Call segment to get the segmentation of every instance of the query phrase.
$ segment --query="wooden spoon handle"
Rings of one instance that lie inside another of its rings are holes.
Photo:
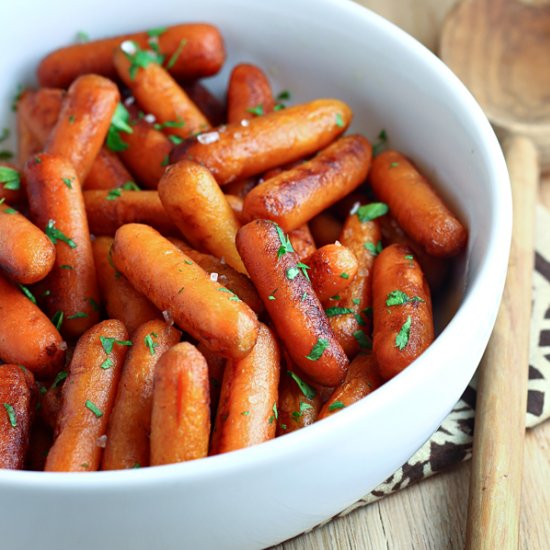
[[[514,550],[518,547],[521,482],[522,474],[529,357],[529,333],[531,309],[531,280],[534,257],[534,219],[539,172],[537,152],[532,142],[526,138],[514,137],[503,144],[512,184],[513,206],[514,215],[510,258],[505,288],[500,309],[492,335],[479,370],[466,540],[466,548],[470,550]]]

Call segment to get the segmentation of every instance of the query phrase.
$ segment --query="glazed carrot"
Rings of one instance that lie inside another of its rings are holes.
[[[13,164],[5,162],[0,162],[0,199],[12,204],[16,204],[20,202],[24,194],[22,191],[23,186],[22,182],[24,178],[23,175]]]
[[[260,324],[257,342],[250,354],[241,360],[228,360],[223,379],[221,393],[211,445],[210,454],[219,454],[255,445],[274,438],[276,430],[278,390],[280,367],[280,353],[276,338],[267,326]]]
[[[57,424],[57,419],[61,410],[62,396],[62,383],[65,379],[67,375],[67,370],[60,370],[51,386],[46,390],[44,394],[40,394],[39,399],[40,406],[38,410],[41,420],[54,431]]]
[[[448,208],[431,185],[405,157],[396,151],[386,151],[377,156],[373,163],[369,179],[373,190],[380,199],[388,204],[391,213],[409,237],[422,246],[427,253],[437,257],[449,257],[458,254],[465,248],[467,240],[467,230]]]
[[[167,464],[207,457],[210,432],[210,417],[207,362],[197,349],[186,341],[174,346],[165,353],[158,362],[154,379],[153,402],[151,422],[151,465]]]
[[[57,330],[46,316],[21,290],[7,281],[4,277],[0,275],[0,359],[5,362],[23,365],[40,377],[53,376],[64,364],[66,346]]]
[[[53,88],[43,88],[34,92],[26,91],[18,105],[18,114],[25,123],[39,145],[39,149],[43,148],[59,117],[66,92],[62,90]],[[82,186],[89,189],[100,188],[112,188],[120,186],[127,182],[132,180],[132,177],[118,158],[105,147],[101,147]]]
[[[247,273],[235,245],[235,237],[240,226],[238,221],[219,186],[207,169],[195,163],[188,161],[181,161],[176,164],[168,167],[159,183],[158,192],[163,205],[168,215],[188,241],[197,248],[206,250],[219,258],[223,258],[232,267],[238,271]]]
[[[114,63],[120,78],[131,91],[139,104],[149,113],[155,116],[156,120],[163,126],[166,133],[180,137],[185,138],[193,134],[210,128],[209,122],[169,73],[160,65],[156,63],[140,64],[135,63],[135,56],[143,53],[134,42],[123,42],[122,46],[114,54]]]
[[[309,257],[303,260],[310,268],[309,274],[311,279],[312,286],[321,302],[323,302],[347,289],[353,281],[358,271],[358,262],[354,253],[348,248],[339,244],[329,244],[317,250]]]
[[[99,298],[89,232],[79,179],[71,164],[63,158],[47,153],[43,153],[33,158],[26,166],[27,191],[32,219],[38,227],[45,229],[46,233],[55,244],[56,254],[55,265],[45,282],[50,293],[46,302],[49,315],[63,315],[62,332],[71,337],[77,337],[99,320],[97,305]]]
[[[31,284],[42,280],[52,269],[55,259],[55,249],[52,243],[46,235],[26,218],[11,207],[4,201],[0,199],[0,268],[14,282],[24,284]]]
[[[315,244],[319,247],[334,243],[339,237],[342,231],[343,225],[337,218],[328,212],[323,212],[311,219],[308,224],[314,240]]]
[[[382,385],[383,381],[380,377],[375,359],[373,355],[369,353],[361,353],[351,362],[344,382],[338,387],[334,391],[330,398],[323,406],[318,417],[319,420],[330,416],[336,412],[355,403]]]
[[[94,471],[99,468],[102,451],[102,447],[99,439],[106,434],[107,425],[115,397],[127,349],[132,344],[127,340],[128,336],[122,322],[115,320],[106,320],[94,326],[81,336],[77,344],[69,369],[69,375],[63,387],[62,407],[58,419],[54,443],[48,455],[45,467],[45,471]]]
[[[169,240],[200,266],[204,270],[219,283],[234,293],[256,313],[258,314],[262,313],[264,309],[263,304],[253,284],[247,276],[237,271],[219,259],[209,254],[204,254],[193,249],[188,245],[179,239],[170,238]]]
[[[151,427],[151,419],[153,392],[153,380],[157,362],[167,350],[179,342],[181,335],[180,331],[159,320],[153,320],[141,325],[132,335],[133,345],[126,357],[113,409],[110,416],[107,434],[107,445],[103,454],[102,465],[103,470],[123,469],[148,466],[150,450],[149,439]]]
[[[98,282],[105,307],[109,318],[121,320],[131,336],[140,325],[152,320],[161,318],[161,313],[144,295],[135,290],[129,282],[115,269],[110,256],[110,251],[113,241],[111,237],[97,237],[92,243],[93,252]]]
[[[434,293],[441,289],[447,279],[450,269],[450,264],[447,260],[432,256],[426,253],[422,247],[407,236],[393,217],[389,214],[379,218],[382,235],[382,241],[385,246],[392,244],[402,244],[409,247],[418,261],[426,277],[432,292]]]
[[[115,265],[138,291],[146,293],[148,298],[162,311],[167,311],[180,327],[213,350],[227,357],[239,358],[245,355],[252,349],[257,337],[257,321],[254,312],[231,292],[212,280],[210,276],[186,255],[152,228],[139,224],[128,224],[120,228],[116,233],[112,251],[112,257]]]
[[[291,370],[286,370],[281,376],[279,390],[277,436],[292,432],[309,425],[315,422],[322,405],[320,394],[311,386],[299,377],[296,373]]]
[[[388,380],[403,370],[431,344],[434,338],[432,307],[429,287],[419,265],[408,247],[401,245],[391,245],[382,251],[375,261],[373,272],[373,352],[378,363],[379,372],[383,379]]]
[[[38,80],[42,86],[68,87],[79,75],[93,73],[115,79],[116,73],[112,59],[114,50],[123,42],[127,40],[135,41],[141,48],[151,47],[151,42],[155,43],[164,56],[172,74],[185,79],[193,79],[213,75],[219,71],[225,59],[225,51],[222,38],[217,28],[206,24],[181,24],[166,28],[162,33],[155,29],[153,35],[148,31],[92,41],[84,44],[73,45],[59,49],[51,53],[42,60],[37,70]]]
[[[35,422],[31,427],[29,438],[29,443],[25,463],[25,469],[32,471],[43,471],[44,469],[46,458],[53,441],[53,431],[47,426]]]
[[[331,297],[323,304],[328,315],[331,327],[338,341],[350,358],[357,354],[360,349],[369,349],[371,345],[369,338],[372,324],[371,308],[372,296],[372,269],[375,257],[381,246],[381,236],[378,222],[375,218],[377,208],[366,205],[353,215],[349,215],[345,223],[340,239],[341,244],[351,250],[358,262],[358,271],[348,287],[337,295]]]
[[[222,131],[216,130],[187,141],[176,147],[171,155],[171,161],[176,162],[182,159],[192,160],[203,165],[211,171],[217,182],[221,185],[260,174],[274,167],[308,156],[325,147],[346,130],[351,120],[351,109],[344,103],[334,99],[320,99],[309,103],[288,108],[246,121],[246,125],[238,124],[229,125]]]
[[[209,391],[210,395],[210,412],[211,419],[215,419],[220,397],[222,383],[226,362],[227,360],[220,355],[211,351],[207,346],[200,342],[197,347],[198,351],[202,354],[206,361],[208,366]]]
[[[16,114],[17,134],[17,163],[20,168],[22,168],[29,158],[33,156],[42,150],[42,145],[35,136],[29,127],[26,121],[22,115],[19,109]]]
[[[156,191],[137,191],[120,189],[108,190],[91,190],[83,192],[86,213],[91,233],[95,235],[113,236],[118,228],[125,224],[132,223],[144,223],[153,227],[167,235],[179,235],[178,229],[169,219]]]
[[[221,101],[208,90],[208,88],[198,81],[195,81],[187,84],[183,83],[183,87],[186,93],[199,109],[214,126],[219,126],[225,122],[226,109],[225,104]]]
[[[133,181],[133,177],[120,160],[117,155],[105,147],[102,147],[99,151],[83,184],[83,189],[111,189],[120,187],[129,182]]]
[[[365,180],[370,164],[372,145],[361,135],[355,135],[342,138],[320,152],[317,156],[295,168],[271,178],[255,187],[245,198],[243,212],[244,219],[250,221],[254,219],[270,219],[279,224],[284,231],[290,231],[305,223],[354,189]]]
[[[257,179],[253,177],[250,178],[242,179],[241,180],[225,184],[223,189],[225,194],[233,195],[237,196],[243,199],[257,183]]]
[[[258,115],[262,115],[271,112],[275,104],[270,83],[264,72],[257,66],[250,64],[243,63],[235,66],[231,73],[228,86],[227,99],[227,123],[240,123],[240,121],[250,119]]]
[[[295,251],[301,260],[311,255],[315,252],[316,248],[312,235],[309,228],[308,224],[304,224],[288,233],[290,241]]]
[[[225,198],[230,207],[238,221],[240,222],[242,213],[243,205],[243,199],[236,195],[224,194]]]
[[[28,445],[31,420],[31,392],[24,373],[19,366],[11,364],[0,365],[0,469],[22,469]]]
[[[45,151],[49,153],[59,155],[71,162],[80,181],[84,181],[89,172],[96,157],[103,144],[109,128],[114,111],[120,98],[118,89],[113,82],[97,75],[84,75],[75,80],[64,99],[57,121],[45,144]]]
[[[305,269],[292,249],[287,237],[275,223],[267,220],[256,220],[242,227],[237,234],[237,247],[253,282],[274,324],[275,329],[296,365],[314,381],[327,386],[334,386],[343,379],[348,362],[343,350],[335,338],[323,309],[305,274]]]
[[[146,121],[143,117],[139,118],[137,109],[129,108],[132,133],[120,132],[121,140],[129,147],[118,153],[124,162],[136,177],[138,182],[148,189],[156,189],[168,162],[169,154],[172,148],[172,144],[169,138]]]

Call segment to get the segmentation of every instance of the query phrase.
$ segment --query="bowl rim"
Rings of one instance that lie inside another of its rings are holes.
[[[54,489],[60,492],[77,489],[86,491],[117,490],[140,490],[149,486],[170,483],[176,479],[180,482],[192,481],[223,476],[248,469],[267,459],[271,462],[301,454],[325,436],[349,423],[355,423],[383,405],[393,395],[411,391],[436,369],[430,357],[440,354],[439,350],[450,346],[452,333],[457,331],[463,335],[476,332],[467,319],[475,318],[478,302],[490,300],[495,303],[491,325],[492,329],[502,294],[508,261],[512,217],[511,194],[508,174],[502,151],[494,132],[481,108],[463,84],[439,58],[406,32],[369,9],[350,0],[316,0],[316,6],[322,4],[324,8],[344,10],[354,17],[361,18],[369,25],[375,25],[385,33],[397,39],[417,57],[421,58],[427,69],[442,83],[466,116],[474,122],[484,148],[479,150],[488,169],[487,179],[492,182],[491,191],[494,209],[486,255],[481,264],[475,280],[471,281],[454,316],[427,351],[406,369],[372,394],[344,410],[310,426],[305,430],[299,430],[252,447],[188,462],[137,469],[90,472],[49,472],[0,469],[0,487],[47,491]]]

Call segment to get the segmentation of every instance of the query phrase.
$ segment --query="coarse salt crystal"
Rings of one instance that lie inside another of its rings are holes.
[[[215,142],[219,140],[219,133],[215,131],[213,132],[209,132],[201,134],[200,133],[197,137],[198,142],[202,144],[210,144]]]
[[[129,106],[135,103],[135,98],[134,96],[130,96],[125,99],[124,104],[127,106]]]
[[[173,254],[173,250],[168,250],[164,251],[164,254],[166,255]]]
[[[129,40],[127,40],[122,43],[120,47],[122,51],[130,55],[132,55],[136,53],[137,49],[136,45],[133,41]]]
[[[148,114],[144,116],[144,120],[147,122],[152,124],[153,123],[156,121],[156,117],[152,114]]]
[[[334,244],[337,246],[342,246],[340,241],[336,240]]]
[[[62,341],[59,345],[59,349],[63,351],[67,350],[68,349],[68,345],[66,341]]]
[[[360,202],[355,202],[351,210],[350,211],[350,215],[354,215],[358,210],[360,206]]]
[[[212,282],[217,282],[218,278],[218,273],[214,272],[210,274],[210,280],[214,281]]]
[[[98,437],[96,441],[97,446],[101,448],[105,448],[107,444],[107,435],[103,435],[99,437]]]
[[[240,123],[242,127],[248,127],[250,123],[249,120],[246,119],[242,119]]]
[[[163,310],[162,313],[164,319],[166,323],[170,326],[174,325],[174,321],[171,314],[168,310]]]

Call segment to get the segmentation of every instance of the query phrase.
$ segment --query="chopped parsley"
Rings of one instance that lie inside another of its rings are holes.
[[[349,279],[349,274],[344,272],[343,271],[340,275],[341,278],[345,279]]]
[[[152,333],[146,335],[144,339],[144,344],[148,347],[149,351],[152,356],[156,354],[155,349],[160,346],[157,342],[153,341],[153,338],[158,338],[157,334],[153,332],[150,332]]]
[[[53,389],[59,386],[68,376],[68,372],[63,370],[59,372],[58,372],[50,388],[51,389]]]
[[[103,416],[103,412],[91,401],[90,400],[86,400],[85,405],[97,418],[99,418]]]
[[[99,306],[97,302],[91,297],[90,296],[87,300],[94,311],[99,311]]]
[[[234,292],[227,288],[222,286],[217,290],[219,291],[231,294],[231,295],[229,298],[230,301],[241,301],[240,299]]]
[[[182,143],[183,142],[183,138],[180,137],[175,135],[169,135],[168,138],[174,145],[178,145]]]
[[[113,360],[111,358],[107,357],[100,365],[100,369],[101,368],[105,370],[110,369],[114,364]]]
[[[292,371],[287,371],[288,375],[294,380],[305,397],[311,400],[315,398],[316,394],[316,390],[313,388]]]
[[[319,338],[312,348],[310,352],[306,357],[308,359],[312,361],[316,361],[321,358],[323,353],[329,346],[329,341],[323,338]]]
[[[273,421],[278,420],[278,414],[277,405],[278,404],[274,403],[272,409],[273,413],[268,420],[268,423],[272,425]]]
[[[68,120],[70,124],[74,124],[75,120],[76,120],[74,115],[70,115],[68,118]]]
[[[73,189],[72,184],[72,178],[62,178],[63,183],[70,189]]]
[[[145,50],[140,49],[137,43],[130,41],[126,41],[121,44],[121,49],[126,57],[130,62],[129,72],[130,80],[134,80],[137,74],[138,69],[140,68],[144,69],[151,64],[161,64],[164,60],[164,56],[157,51]]]
[[[240,413],[242,414],[240,415],[244,416],[248,416],[250,415],[250,411],[244,411]]]
[[[56,328],[59,331],[62,325],[64,317],[64,313],[61,311],[56,311],[52,317],[51,320],[52,323]]]
[[[308,296],[307,292],[304,292],[301,297],[301,301],[304,301],[307,297]]]
[[[377,156],[379,154],[386,148],[388,140],[388,137],[385,129],[382,129],[378,135],[378,140],[373,146],[373,151],[372,149],[373,156]]]
[[[278,258],[287,253],[295,252],[291,243],[290,238],[286,235],[278,224],[274,224],[277,234],[278,234],[281,245],[278,250],[277,255]]]
[[[50,239],[53,244],[56,244],[59,240],[65,243],[71,248],[76,248],[77,244],[69,237],[68,237],[58,229],[55,226],[55,220],[50,219],[47,224],[45,231],[46,234]]]
[[[133,346],[132,342],[129,340],[117,340],[117,338],[100,336],[100,341],[103,348],[106,354],[110,354],[112,352],[114,344],[118,344],[122,346]]]
[[[17,427],[17,421],[15,413],[13,406],[7,403],[3,403],[3,405],[6,411],[10,424],[13,428]]]
[[[78,31],[76,35],[76,42],[82,44],[89,42],[90,40],[89,34],[83,31]]]
[[[66,317],[67,320],[83,318],[87,318],[88,316],[88,314],[84,312],[80,311],[72,315]]]
[[[288,91],[290,90],[282,90],[276,97],[276,101],[281,102],[279,101],[284,101],[292,99],[291,98],[291,93]]]
[[[72,266],[68,264],[63,264],[58,267],[61,269],[68,270],[72,270],[74,269],[73,266]]]
[[[343,118],[341,114],[342,113],[337,113],[335,117],[336,126],[342,128],[345,126]]]
[[[163,158],[163,159],[161,163],[162,168],[163,167],[168,166],[170,162],[170,158],[168,154]]]
[[[0,166],[0,182],[6,190],[19,190],[21,185],[20,184],[20,176],[17,170],[10,168],[6,166]]]
[[[350,314],[354,313],[353,309],[349,308],[341,307],[330,307],[325,310],[327,317],[332,317],[340,315]]]
[[[364,223],[365,222],[373,220],[384,215],[388,213],[389,209],[386,203],[379,202],[377,203],[372,203],[364,205],[359,207],[356,213],[360,221]]]
[[[341,299],[340,295],[335,295],[333,296],[328,299],[335,301],[337,301]]]
[[[247,112],[249,112],[255,115],[256,116],[260,116],[264,115],[264,109],[262,104],[259,104],[255,106],[247,109]]]
[[[418,296],[409,297],[405,292],[399,290],[394,290],[387,294],[386,302],[386,306],[390,307],[392,306],[403,305],[409,303],[413,303],[424,302],[424,300]]]
[[[115,188],[110,190],[109,190],[105,198],[105,199],[110,201],[115,200],[121,196],[123,191],[119,188]]]
[[[184,126],[185,125],[185,121],[183,119],[179,118],[178,120],[174,121],[167,121],[163,123],[155,123],[153,127],[157,130],[161,130],[165,128],[180,128]]]
[[[275,296],[275,295],[278,290],[278,288],[277,288],[268,296],[268,300],[272,301],[276,299]]]
[[[299,273],[300,272],[298,268],[296,267],[291,267],[286,271],[286,275],[287,279],[291,280],[291,281],[295,279],[295,278]]]
[[[404,258],[409,261],[413,261],[414,260],[414,256],[412,255],[405,255]]]
[[[130,125],[130,114],[124,105],[119,102],[112,117],[106,140],[106,145],[111,151],[118,152],[124,151],[128,148],[128,144],[122,140],[120,133],[123,132],[129,134],[133,133],[133,129]]]
[[[14,112],[18,111],[17,110],[17,104],[21,98],[24,92],[24,87],[20,84],[16,87],[16,92],[13,98],[11,106],[11,110]]]
[[[345,407],[345,405],[340,401],[336,401],[334,402],[328,406],[328,410],[331,411],[333,411],[341,409]]]
[[[178,46],[173,54],[168,61],[166,65],[166,67],[168,70],[172,68],[176,63],[183,50],[183,49],[187,43],[186,39],[182,39],[178,45]]]
[[[361,300],[358,298],[353,298],[352,300],[353,304],[358,305],[359,305]]]
[[[364,331],[360,329],[353,333],[353,337],[355,338],[358,343],[360,348],[365,349],[372,349],[372,343],[368,336],[366,335]]]
[[[400,163],[393,161],[395,162],[391,162],[390,164],[390,168],[394,168],[400,165],[398,164]]]
[[[25,286],[21,284],[18,285],[23,293],[33,304],[37,304],[37,303],[36,299],[30,290]]]
[[[379,241],[376,245],[372,242],[368,242],[364,243],[364,248],[368,250],[373,256],[377,256],[383,249],[382,243],[383,242]]]
[[[153,28],[146,31],[148,36],[152,38],[154,37],[158,37],[164,33],[168,29],[165,27],[155,27],[157,28]]]
[[[121,187],[122,189],[130,191],[141,191],[141,189],[136,183],[132,181],[127,181],[129,182],[125,182]]]
[[[408,316],[407,319],[399,331],[396,335],[395,342],[395,346],[401,351],[406,347],[409,341],[410,330],[412,322],[411,316]]]
[[[305,412],[304,411],[312,409],[314,407],[310,404],[305,402],[300,402],[299,407],[301,413]]]
[[[310,268],[309,266],[302,262],[298,262],[296,265],[302,272],[305,278],[309,281],[310,281],[309,274],[308,276],[307,270],[311,269]]]

